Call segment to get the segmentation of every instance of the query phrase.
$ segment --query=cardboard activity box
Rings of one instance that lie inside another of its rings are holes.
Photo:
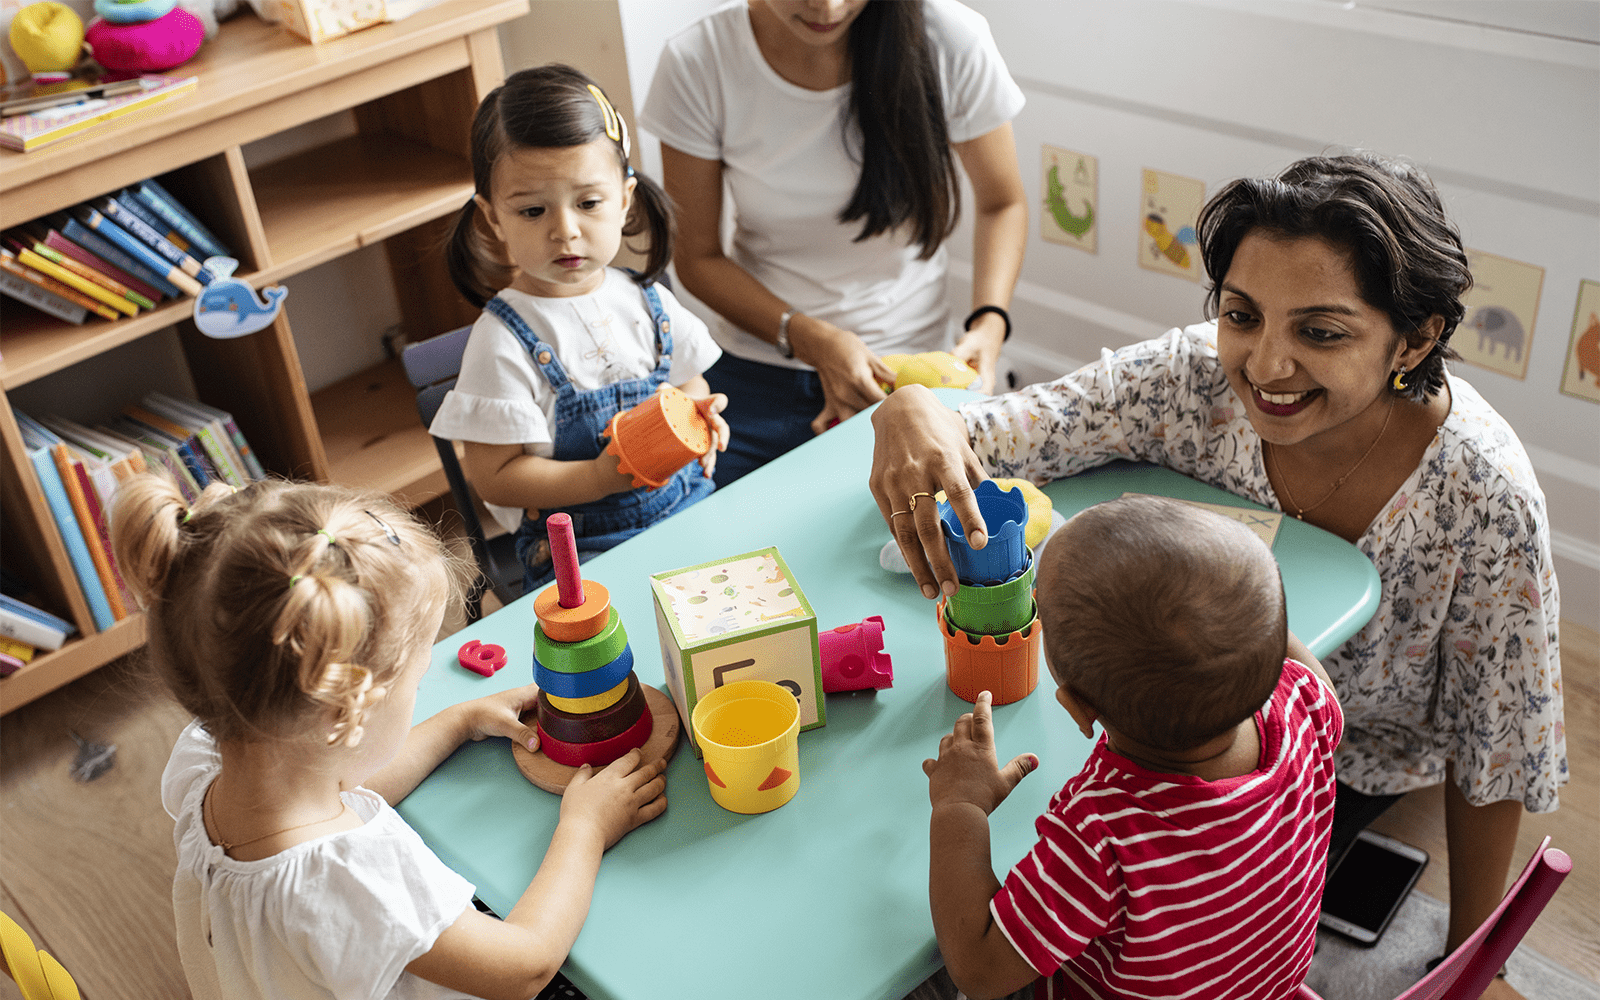
[[[675,703],[696,754],[701,753],[690,722],[696,703],[708,692],[733,681],[757,679],[775,682],[790,690],[799,701],[801,731],[825,725],[825,707],[818,652],[818,632],[815,614],[775,546],[760,550],[652,575],[651,581],[665,673]]]

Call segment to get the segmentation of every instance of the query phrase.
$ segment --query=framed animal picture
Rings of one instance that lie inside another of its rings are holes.
[[[1464,298],[1467,313],[1450,342],[1465,362],[1520,380],[1525,379],[1544,274],[1542,267],[1469,248],[1467,254],[1474,281],[1473,287]]]
[[[1560,390],[1564,394],[1600,403],[1600,281],[1581,280],[1578,295]]]

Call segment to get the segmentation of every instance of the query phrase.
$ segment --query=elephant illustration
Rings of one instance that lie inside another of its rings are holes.
[[[1522,360],[1526,334],[1519,319],[1508,309],[1494,304],[1479,308],[1467,322],[1468,326],[1478,331],[1479,338],[1478,351],[1493,358],[1496,346],[1503,346],[1505,359],[1510,360],[1514,349],[1517,361]],[[1484,350],[1486,339],[1489,347]]]

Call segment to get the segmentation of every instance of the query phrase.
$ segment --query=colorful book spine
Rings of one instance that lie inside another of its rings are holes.
[[[194,410],[187,402],[159,393],[149,393],[141,400],[146,408],[168,418],[180,427],[187,428],[200,443],[224,482],[236,487],[246,486],[251,480],[240,456],[235,453],[232,441],[217,420]]]
[[[196,256],[188,239],[178,230],[170,225],[141,199],[136,196],[131,188],[125,188],[114,195],[117,204],[138,219],[172,245],[189,256]]]
[[[167,240],[163,234],[125,206],[116,197],[104,196],[92,202],[93,206],[129,234],[152,249],[161,257],[202,284],[208,284],[211,280],[210,273],[202,270],[200,262],[184,250]]]
[[[74,208],[72,212],[79,222],[117,247],[171,284],[190,296],[198,296],[202,288],[199,282],[114,223],[93,206],[81,205]]]
[[[121,598],[115,575],[111,567],[110,557],[101,540],[89,502],[92,490],[80,463],[75,463],[65,443],[57,443],[50,450],[60,475],[72,509],[82,531],[99,584],[108,600],[114,619],[120,621],[128,616],[128,611]]]
[[[203,448],[189,430],[141,407],[130,406],[124,408],[124,415],[136,423],[141,424],[172,440],[176,449],[189,469],[199,490],[203,490],[213,481],[221,478],[208,459],[202,456]]]
[[[135,196],[142,201],[171,226],[181,232],[195,249],[199,249],[205,257],[216,256],[232,256],[230,252],[202,222],[153,178],[134,184],[131,189]]]
[[[137,296],[151,304],[145,308],[153,308],[164,296],[160,290],[146,284],[127,272],[72,242],[55,229],[48,229],[43,237],[43,245],[65,257],[72,259],[121,283]]]
[[[67,492],[51,451],[51,435],[19,411],[15,414],[43,493],[96,626],[102,630],[110,628],[116,621]]]
[[[189,407],[220,422],[230,437],[238,454],[243,462],[251,480],[261,480],[267,476],[264,468],[230,413],[198,401],[189,401]]]
[[[166,280],[139,260],[129,255],[119,247],[70,216],[61,216],[58,228],[68,241],[78,245],[107,261],[158,291],[162,296],[177,297],[182,293],[177,286]]]
[[[0,269],[0,292],[50,315],[76,325],[82,325],[88,313],[86,307],[51,292],[5,269]]]
[[[0,606],[0,636],[4,636],[9,642],[37,649],[54,650],[60,648],[66,636],[51,629],[28,616],[18,613],[8,606]],[[15,657],[24,662],[23,657]]]
[[[61,265],[47,259],[30,249],[21,251],[18,255],[19,262],[71,287],[111,308],[128,316],[135,316],[138,312],[138,306],[130,300],[113,293],[97,283]]]
[[[0,637],[0,652],[13,657],[22,663],[30,662],[36,653],[36,648],[32,645],[10,637]]]
[[[181,457],[173,446],[164,439],[126,418],[119,418],[113,422],[112,431],[138,443],[145,456],[147,465],[162,471],[173,481],[187,502],[193,502],[199,494],[199,489]]]
[[[63,253],[41,242],[34,245],[32,249],[41,256],[85,278],[98,284],[114,294],[124,298],[140,308],[153,309],[155,305],[154,301],[139,293],[108,274]]]
[[[102,303],[32,268],[24,266],[9,249],[0,249],[0,270],[32,284],[56,296],[77,304],[97,315],[110,319],[118,319],[120,314]]]

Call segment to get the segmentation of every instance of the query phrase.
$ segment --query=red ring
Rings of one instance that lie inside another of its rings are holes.
[[[647,709],[633,726],[621,734],[610,739],[593,743],[568,743],[549,736],[542,727],[538,727],[540,739],[540,751],[557,763],[575,767],[587,764],[597,767],[602,767],[620,758],[631,750],[641,747],[648,741],[653,730],[653,713]]]

